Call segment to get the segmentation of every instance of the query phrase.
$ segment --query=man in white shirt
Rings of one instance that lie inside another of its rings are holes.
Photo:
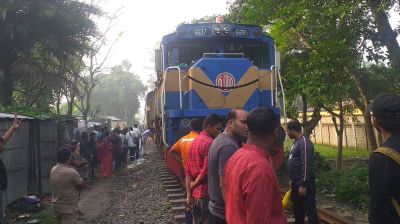
[[[150,130],[148,129],[146,129],[141,135],[141,149],[142,155],[146,155],[144,151],[145,151],[145,148],[147,140],[150,134]]]
[[[138,125],[136,124],[135,123],[134,127],[130,127],[129,130],[128,134],[127,132],[125,139],[126,138],[128,144],[128,148],[130,152],[130,160],[133,161],[139,159],[139,146],[140,132],[138,128],[137,129]]]

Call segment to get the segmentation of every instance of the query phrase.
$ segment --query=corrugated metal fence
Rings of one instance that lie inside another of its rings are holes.
[[[50,171],[52,167],[56,164],[57,140],[57,126],[55,122],[48,120],[24,119],[21,126],[16,131],[6,146],[6,150],[0,155],[7,169],[8,181],[8,185],[6,197],[7,204],[29,193],[42,194],[47,194],[51,193],[51,189],[49,181]],[[4,134],[12,124],[12,118],[0,117],[0,135]]]

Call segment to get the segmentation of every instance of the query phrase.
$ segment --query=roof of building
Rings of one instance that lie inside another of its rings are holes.
[[[8,118],[12,119],[14,118],[14,114],[4,113],[0,113],[0,118]],[[34,118],[21,115],[18,115],[18,118],[21,119],[36,119]]]
[[[114,116],[100,116],[99,119],[109,119],[115,121],[121,121],[123,120]],[[96,120],[95,118],[94,120]]]

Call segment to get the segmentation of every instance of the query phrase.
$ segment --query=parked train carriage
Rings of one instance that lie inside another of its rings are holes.
[[[274,108],[278,115],[281,111],[275,106],[278,101],[277,89],[279,78],[276,71],[277,59],[273,38],[262,32],[262,28],[257,26],[223,23],[205,23],[203,24],[181,24],[174,33],[162,37],[161,48],[156,53],[156,69],[158,76],[158,81],[153,95],[150,114],[153,125],[158,132],[157,142],[163,147],[170,147],[188,131],[189,120],[193,118],[203,118],[212,112],[225,116],[231,108],[243,108],[249,111],[260,106]],[[178,167],[174,160],[167,155],[167,164],[173,170],[175,174],[180,175]]]

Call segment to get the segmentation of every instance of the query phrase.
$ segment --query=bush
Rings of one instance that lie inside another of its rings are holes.
[[[325,171],[330,171],[331,169],[330,165],[329,164],[326,160],[319,152],[315,152],[314,155],[314,164],[316,172],[317,173],[319,173]]]
[[[327,171],[331,170],[331,168],[325,158],[318,152],[314,152],[314,166],[317,173],[321,172],[322,171]],[[287,173],[287,163],[289,156],[290,152],[289,151],[285,151],[285,158],[281,165],[278,169],[277,171],[277,175],[282,175]]]
[[[348,203],[355,205],[361,208],[367,208],[369,200],[368,175],[368,167],[354,167],[351,172],[347,171],[330,171],[319,173],[316,180],[317,184],[317,188],[322,192],[328,194],[334,194],[337,199],[342,201]]]

